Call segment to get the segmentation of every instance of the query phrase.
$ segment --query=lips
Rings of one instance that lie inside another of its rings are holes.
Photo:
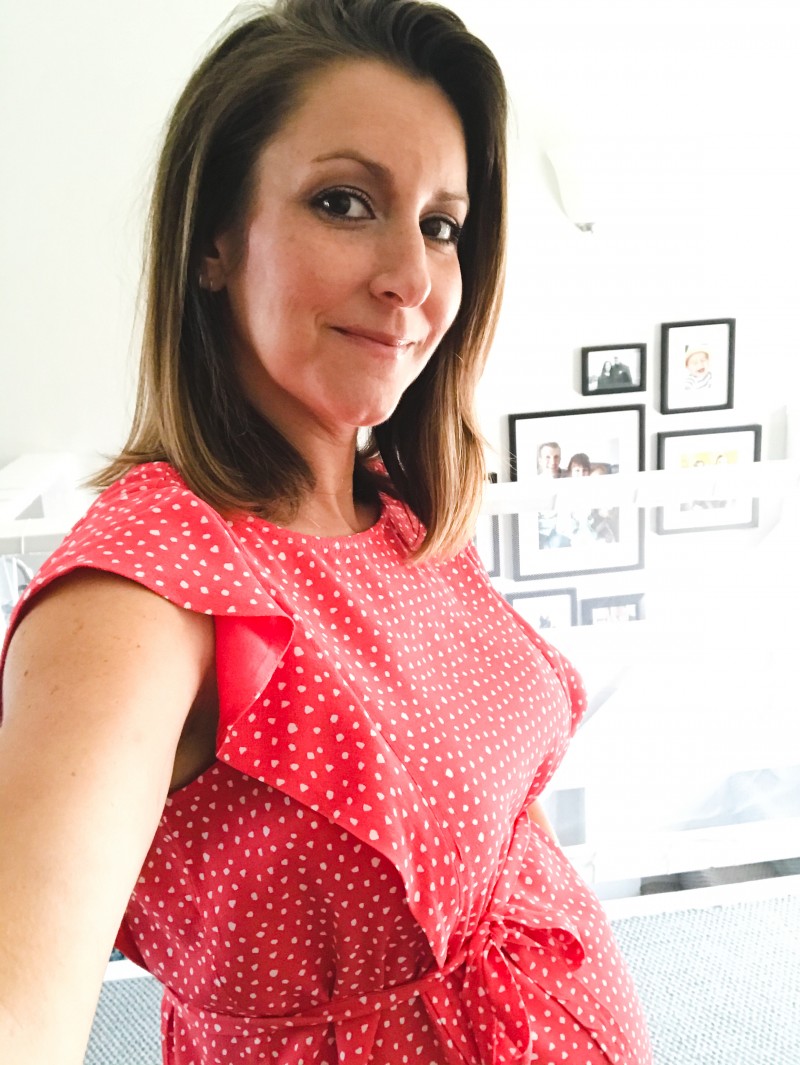
[[[390,333],[356,326],[347,326],[345,327],[334,327],[335,331],[344,336],[357,342],[378,345],[384,348],[400,352],[414,344],[413,340],[405,336]]]

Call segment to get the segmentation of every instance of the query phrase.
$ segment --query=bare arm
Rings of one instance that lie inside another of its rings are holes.
[[[530,819],[541,828],[558,844],[558,839],[555,831],[544,810],[540,800],[537,800],[528,807],[528,815]]]
[[[10,647],[4,685],[4,722],[0,732],[0,1061],[40,1065],[81,1065],[110,947],[163,810],[181,728],[202,681],[213,667],[213,624],[211,618],[186,612],[131,582],[105,574],[77,572],[54,586],[22,621]]]

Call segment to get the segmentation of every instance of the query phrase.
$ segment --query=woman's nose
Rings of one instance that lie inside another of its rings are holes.
[[[428,258],[429,250],[424,236],[417,225],[413,227],[393,227],[386,232],[377,253],[376,267],[370,286],[373,296],[403,307],[413,307],[423,305],[431,290],[431,278]]]

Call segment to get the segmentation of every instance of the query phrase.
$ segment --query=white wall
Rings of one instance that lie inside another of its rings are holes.
[[[578,0],[534,4],[512,38],[503,38],[498,47],[518,114],[511,194],[511,251],[506,313],[481,394],[485,428],[494,443],[505,443],[505,415],[509,410],[564,409],[598,403],[580,396],[579,347],[632,342],[648,343],[647,436],[659,430],[764,422],[764,458],[784,455],[784,405],[797,399],[799,381],[795,320],[799,277],[796,258],[800,242],[800,138],[795,111],[800,94],[800,71],[795,59],[800,38],[800,10],[789,1],[717,3],[713,0],[590,3]],[[737,318],[735,410],[690,416],[657,414],[659,323],[726,316]],[[586,157],[584,190],[598,205],[595,234],[580,234],[561,212],[543,149],[553,146],[576,163],[571,177],[582,178],[581,157]],[[493,5],[474,3],[475,27],[490,36]],[[612,399],[639,403],[640,393]],[[656,463],[652,446],[647,465]]]
[[[660,429],[763,422],[765,458],[785,453],[785,406],[798,403],[797,302],[800,241],[800,144],[794,110],[800,95],[800,17],[795,0],[616,0],[599,5],[593,0],[453,0],[452,6],[494,47],[507,74],[513,102],[509,281],[500,332],[479,396],[485,432],[504,453],[506,413],[592,405],[579,392],[578,350],[583,345],[647,342],[649,394],[624,397],[631,402],[647,401],[647,436]],[[227,0],[139,0],[133,4],[103,0],[44,0],[36,4],[0,0],[0,238],[0,462],[29,450],[104,451],[122,443],[131,405],[136,345],[132,337],[143,216],[158,135],[171,103],[211,35],[233,7]],[[656,405],[658,323],[705,317],[737,318],[736,410],[705,415],[658,415]],[[545,147],[594,158],[591,168],[572,168],[598,203],[595,234],[580,234],[562,213]]]

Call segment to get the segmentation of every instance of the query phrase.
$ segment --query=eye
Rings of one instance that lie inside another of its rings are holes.
[[[436,216],[423,220],[421,228],[424,235],[440,243],[457,245],[462,232],[462,227],[453,220],[444,216]]]
[[[312,201],[312,205],[327,215],[342,219],[353,220],[365,219],[374,217],[369,201],[365,194],[358,190],[345,187],[330,188],[316,195]]]

